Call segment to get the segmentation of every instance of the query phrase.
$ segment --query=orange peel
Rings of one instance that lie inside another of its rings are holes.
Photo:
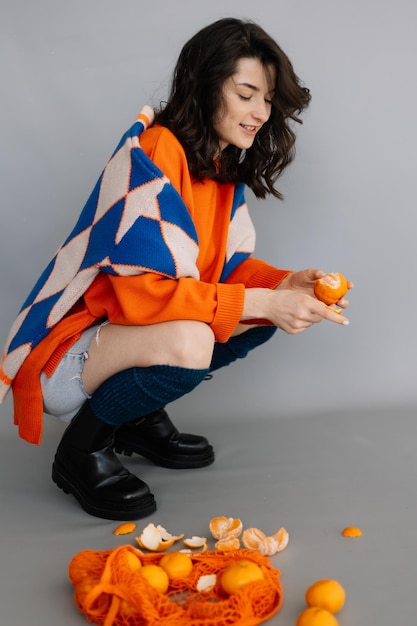
[[[186,547],[198,549],[199,548],[206,548],[207,546],[207,537],[193,536],[192,537],[183,539],[183,542]]]
[[[209,523],[209,528],[211,533],[214,538],[218,540],[233,537],[238,537],[241,535],[243,526],[241,520],[237,518],[221,516],[219,516],[211,519]]]
[[[217,578],[216,574],[207,574],[199,577],[196,584],[196,590],[199,592],[204,592],[208,593],[213,590],[217,582]]]
[[[341,534],[345,537],[353,538],[360,537],[362,534],[361,528],[350,526],[344,528]]]
[[[257,528],[249,528],[244,531],[242,537],[242,543],[246,548],[259,551],[263,556],[271,556],[283,550],[287,547],[289,540],[289,535],[285,528],[281,528],[276,531],[271,536],[267,536],[263,531]]]
[[[166,550],[184,537],[184,534],[175,536],[168,532],[165,528],[160,525],[156,526],[152,523],[149,523],[141,532],[140,536],[136,537],[136,541],[140,548],[146,549],[153,552],[161,552]]]
[[[116,527],[113,532],[114,535],[122,535],[129,534],[135,531],[136,529],[136,524],[133,522],[125,522]]]

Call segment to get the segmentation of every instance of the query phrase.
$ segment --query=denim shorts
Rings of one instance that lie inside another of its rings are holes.
[[[88,352],[93,338],[98,336],[102,324],[87,328],[81,336],[64,355],[52,375],[48,377],[42,371],[40,379],[45,413],[56,416],[65,422],[70,422],[87,399],[91,397],[84,388],[81,377],[85,362],[88,357]]]

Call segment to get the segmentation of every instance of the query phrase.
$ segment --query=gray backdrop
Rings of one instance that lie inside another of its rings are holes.
[[[298,269],[313,265],[327,271],[342,271],[355,283],[347,328],[324,323],[297,337],[281,334],[242,363],[230,368],[175,405],[173,413],[243,419],[262,414],[293,415],[328,411],[416,405],[415,356],[415,147],[417,138],[415,117],[417,40],[415,34],[417,11],[415,0],[297,0],[224,0],[220,3],[199,3],[189,0],[146,3],[139,0],[1,0],[0,39],[1,116],[0,121],[1,238],[0,243],[0,340],[3,345],[12,320],[44,266],[68,233],[111,152],[144,103],[156,104],[165,96],[172,68],[183,43],[201,27],[222,16],[248,17],[259,22],[279,41],[314,97],[298,133],[297,158],[280,182],[286,201],[256,201],[249,193],[247,198],[258,232],[257,255],[280,267]],[[10,419],[11,396],[0,409],[1,416]]]

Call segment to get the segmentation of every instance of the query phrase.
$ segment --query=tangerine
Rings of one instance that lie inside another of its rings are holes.
[[[192,560],[188,554],[181,552],[172,552],[163,556],[159,562],[159,566],[163,569],[171,580],[186,578],[190,575],[193,568]]]
[[[142,564],[138,556],[136,556],[133,552],[127,551],[126,552],[124,556],[126,563],[126,564],[130,570],[134,571],[138,571],[142,568]]]
[[[346,278],[340,273],[329,273],[316,280],[314,286],[314,293],[317,298],[326,304],[329,305],[337,303],[348,291],[348,284]]]
[[[319,607],[309,607],[302,612],[297,619],[296,626],[339,626],[339,622],[334,616],[333,614],[326,610]]]
[[[209,523],[209,528],[211,533],[214,538],[218,540],[233,537],[239,537],[242,531],[243,526],[241,520],[237,518],[228,517],[222,516],[217,516],[219,517],[212,518]]]
[[[90,591],[101,581],[98,577],[92,577],[86,576],[79,581],[75,587],[75,595],[79,602],[83,604],[85,599]]]
[[[307,589],[305,597],[307,605],[310,607],[318,607],[326,610],[333,614],[338,612],[343,607],[345,600],[345,591],[341,584],[338,581],[329,579],[323,579],[315,582]]]
[[[139,571],[140,575],[144,577],[148,582],[151,586],[161,593],[166,593],[168,589],[169,585],[169,579],[167,574],[163,568],[158,565],[152,564],[146,564],[141,567]]]
[[[233,562],[228,566],[226,567],[221,576],[221,587],[227,594],[231,595],[239,590],[249,584],[263,579],[264,575],[260,567],[254,562],[248,559],[241,559]]]

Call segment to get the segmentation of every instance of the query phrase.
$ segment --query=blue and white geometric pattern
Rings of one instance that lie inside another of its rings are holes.
[[[100,271],[121,276],[137,275],[146,272],[158,273],[172,279],[184,277],[200,278],[196,263],[199,252],[197,234],[189,212],[178,193],[168,179],[140,148],[139,137],[141,133],[153,120],[153,109],[144,107],[134,124],[121,139],[118,146],[106,165],[73,230],[42,274],[23,305],[10,331],[4,351],[0,373],[0,403],[4,398],[15,376],[30,352],[68,312],[92,283]],[[254,230],[244,202],[243,187],[238,186],[231,220],[223,280],[237,265],[254,251]]]

